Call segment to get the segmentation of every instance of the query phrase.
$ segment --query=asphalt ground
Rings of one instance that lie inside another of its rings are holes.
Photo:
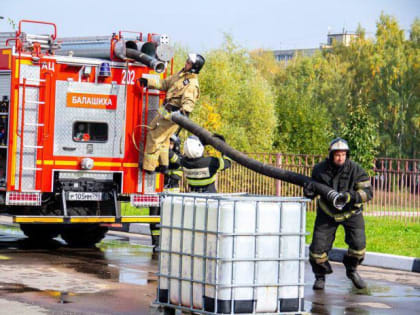
[[[69,248],[61,239],[54,240],[48,244],[35,244],[27,240],[19,230],[10,226],[3,226],[0,230],[0,314],[151,314],[150,306],[155,299],[157,284],[156,273],[158,269],[157,260],[152,258],[152,250],[149,237],[119,232],[110,232],[105,240],[99,244],[98,248],[88,249]],[[420,314],[420,274],[411,272],[365,266],[360,266],[360,273],[368,285],[368,290],[356,290],[345,276],[345,269],[341,263],[332,263],[335,272],[327,278],[326,290],[320,292],[312,290],[313,276],[308,262],[305,269],[305,311],[318,314]]]

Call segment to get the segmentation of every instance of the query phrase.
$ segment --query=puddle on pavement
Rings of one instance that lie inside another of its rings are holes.
[[[34,288],[28,287],[22,284],[12,283],[0,283],[0,292],[15,293],[35,292],[39,292],[40,290]]]
[[[372,311],[368,310],[355,306],[351,306],[343,307],[345,306],[326,305],[318,303],[305,300],[304,305],[304,310],[313,314],[326,315],[333,315],[352,314],[363,315],[378,314],[378,309],[372,309]]]
[[[54,239],[46,243],[33,242],[25,237],[22,231],[17,227],[0,225],[0,235],[2,242],[1,247],[11,249],[34,250],[57,250],[58,256],[56,258],[62,260],[65,267],[73,269],[78,272],[93,275],[100,279],[110,280],[118,282],[139,285],[146,285],[157,280],[154,272],[150,272],[150,268],[154,271],[157,261],[152,259],[152,247],[148,245],[144,244],[148,240],[142,239],[108,236],[94,248],[88,249],[75,249],[67,247],[64,241],[59,238]],[[25,292],[31,289],[22,288],[14,288],[15,292],[19,290]],[[65,262],[70,258],[76,258],[76,261]],[[6,256],[0,256],[0,260],[10,258]],[[9,286],[6,290],[14,289]]]
[[[155,275],[147,270],[152,266],[152,250],[151,246],[145,245],[140,243],[136,240],[128,239],[130,240],[104,239],[98,246],[104,253],[105,259],[110,263],[108,267],[116,266],[118,274],[118,281],[121,283],[140,285],[146,285],[151,281],[155,280]]]

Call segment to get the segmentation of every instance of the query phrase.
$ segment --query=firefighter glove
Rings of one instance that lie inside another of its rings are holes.
[[[312,199],[316,196],[315,187],[313,182],[311,181],[309,181],[304,183],[304,187],[303,192],[305,197]]]
[[[141,87],[147,87],[148,85],[148,80],[145,78],[141,78],[138,80]]]
[[[160,107],[158,111],[158,112],[163,118],[167,120],[171,120],[171,113],[167,111],[164,107]]]

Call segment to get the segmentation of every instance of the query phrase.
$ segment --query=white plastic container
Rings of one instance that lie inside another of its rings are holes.
[[[306,198],[293,198],[211,194],[167,194],[161,201],[161,233],[159,267],[158,303],[166,306],[190,310],[196,312],[225,313],[258,313],[303,312]]]

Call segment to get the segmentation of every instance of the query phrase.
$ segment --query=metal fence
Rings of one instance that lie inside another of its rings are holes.
[[[374,193],[374,197],[365,207],[365,215],[386,217],[394,219],[400,219],[407,222],[420,221],[420,159],[403,159],[377,158],[371,179]],[[253,194],[283,196],[303,196],[302,188],[294,185],[258,174],[234,162],[230,169],[219,174],[217,184],[219,192],[231,193],[236,192],[247,192]],[[264,163],[309,176],[314,165],[325,158],[321,156],[292,154],[263,154],[254,153],[249,156]],[[314,212],[316,202],[311,202],[309,209]]]

